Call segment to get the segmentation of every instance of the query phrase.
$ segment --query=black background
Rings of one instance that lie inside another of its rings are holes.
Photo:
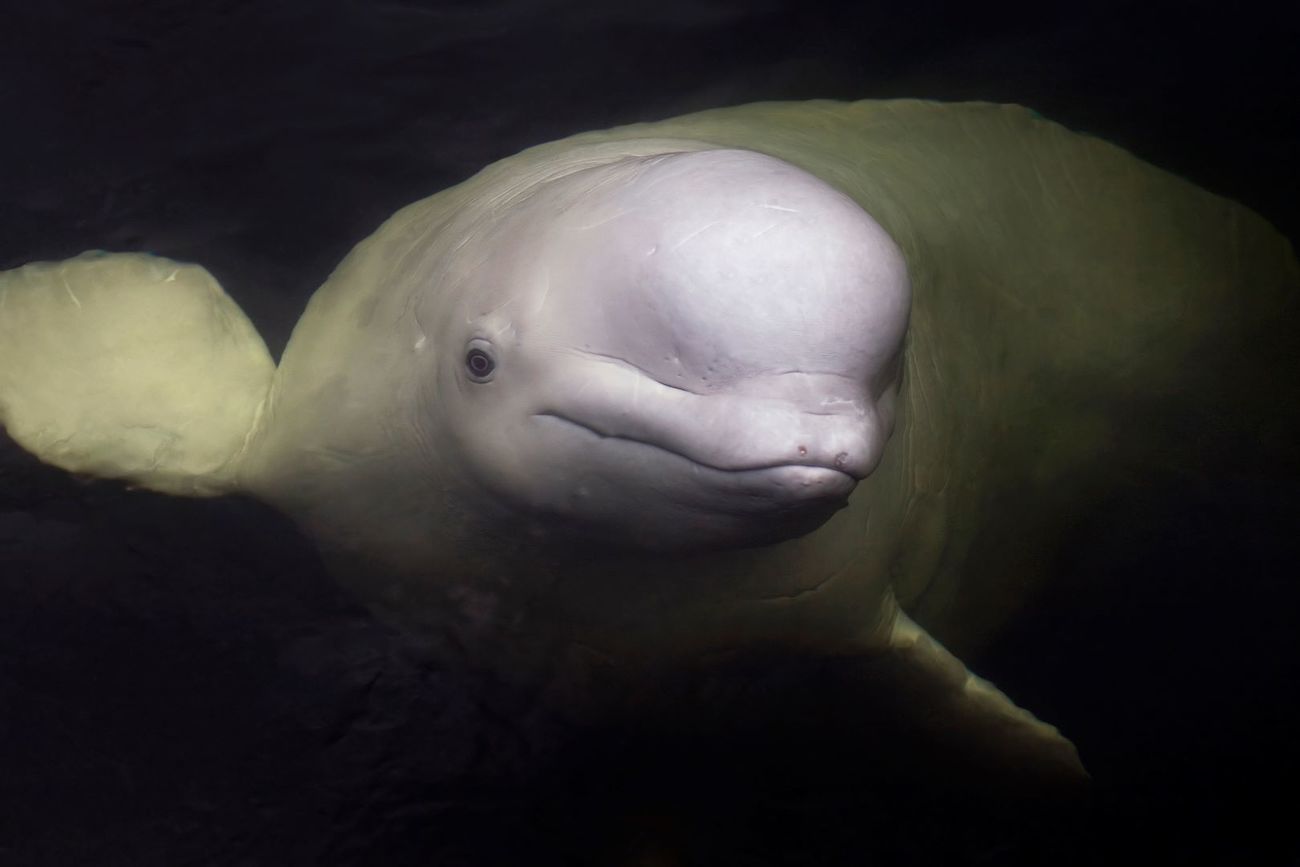
[[[1078,742],[1095,780],[1083,802],[1035,804],[854,763],[851,732],[811,747],[775,721],[736,732],[665,735],[617,725],[579,731],[539,716],[527,701],[414,654],[337,590],[285,518],[242,498],[186,502],[68,477],[0,445],[0,864],[560,864],[1105,863],[1137,855],[1150,863],[1295,864],[1297,790],[1296,475],[1285,467],[1269,478],[1217,478],[1129,498],[1085,523],[1059,558],[1060,588],[972,665]],[[764,99],[917,97],[1018,102],[1254,207],[1294,240],[1298,232],[1296,23],[1246,3],[1051,4],[1030,12],[985,4],[723,2],[628,4],[550,0],[459,2],[6,0],[0,20],[0,267],[96,249],[140,249],[206,264],[249,313],[277,355],[307,297],[347,249],[396,209],[527,145],[603,126]],[[799,685],[835,674],[821,670],[787,675]]]

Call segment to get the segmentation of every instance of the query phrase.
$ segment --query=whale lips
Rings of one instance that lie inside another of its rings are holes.
[[[738,478],[748,476],[765,479],[796,498],[847,496],[856,484],[869,473],[865,460],[852,459],[847,452],[838,452],[830,462],[835,466],[824,466],[810,460],[808,449],[803,446],[797,447],[801,462],[757,462],[752,465],[714,463],[698,455],[665,442],[656,442],[654,438],[606,432],[592,425],[560,412],[548,411],[534,414],[535,418],[551,419],[579,429],[603,441],[622,441],[666,452],[707,470],[734,475]]]
[[[586,453],[591,460],[605,466],[607,476],[638,466],[654,468],[629,474],[619,480],[619,487],[628,490],[636,486],[672,502],[689,502],[695,508],[743,519],[813,510],[830,514],[847,505],[848,497],[870,469],[864,461],[839,460],[841,467],[816,464],[806,447],[798,457],[807,463],[769,461],[718,467],[698,454],[683,450],[670,441],[656,441],[652,438],[608,433],[572,417],[556,412],[543,412],[534,416],[591,438],[592,442]],[[651,503],[644,500],[643,505],[650,509]]]

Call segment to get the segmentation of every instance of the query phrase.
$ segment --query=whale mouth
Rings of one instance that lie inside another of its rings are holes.
[[[521,453],[538,458],[521,469],[521,485],[509,489],[508,499],[537,538],[576,539],[612,551],[635,550],[644,554],[672,556],[773,545],[809,534],[845,510],[860,480],[852,473],[819,463],[751,460],[718,467],[707,459],[714,453],[706,447],[694,455],[678,441],[660,442],[656,438],[605,432],[567,414],[550,410],[530,414],[534,426],[520,444]]]
[[[737,467],[722,467],[651,440],[604,432],[569,416],[553,411],[534,413],[535,418],[552,420],[576,429],[602,443],[624,444],[654,451],[684,462],[696,471],[695,476],[717,474],[718,481],[729,487],[734,487],[747,492],[750,498],[760,493],[768,509],[774,505],[797,508],[800,504],[836,510],[844,507],[860,479],[842,469],[810,463],[792,463],[788,461],[775,461]]]

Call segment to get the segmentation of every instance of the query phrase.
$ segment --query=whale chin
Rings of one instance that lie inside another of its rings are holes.
[[[798,509],[805,506],[815,507],[825,504],[838,503],[837,509],[846,505],[849,496],[855,488],[858,480],[848,473],[827,467],[791,464],[748,471],[754,476],[766,483],[769,487],[768,496],[773,509]]]
[[[680,522],[670,525],[649,521],[636,526],[599,528],[566,522],[549,522],[533,531],[563,548],[580,541],[587,546],[584,556],[589,556],[594,548],[611,554],[632,553],[642,556],[680,557],[771,546],[799,538],[818,529],[843,507],[843,503],[835,505],[828,504],[802,510],[797,514],[784,515],[778,520],[737,520],[730,516],[722,519],[710,515],[683,516]]]

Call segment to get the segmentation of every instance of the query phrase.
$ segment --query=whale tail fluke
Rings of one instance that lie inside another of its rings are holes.
[[[234,488],[236,465],[267,396],[275,366],[260,335],[205,268],[150,255],[91,252],[60,262],[38,262],[0,273],[0,423],[12,439],[45,462],[76,473],[117,479],[166,493],[203,496],[224,493]]]

